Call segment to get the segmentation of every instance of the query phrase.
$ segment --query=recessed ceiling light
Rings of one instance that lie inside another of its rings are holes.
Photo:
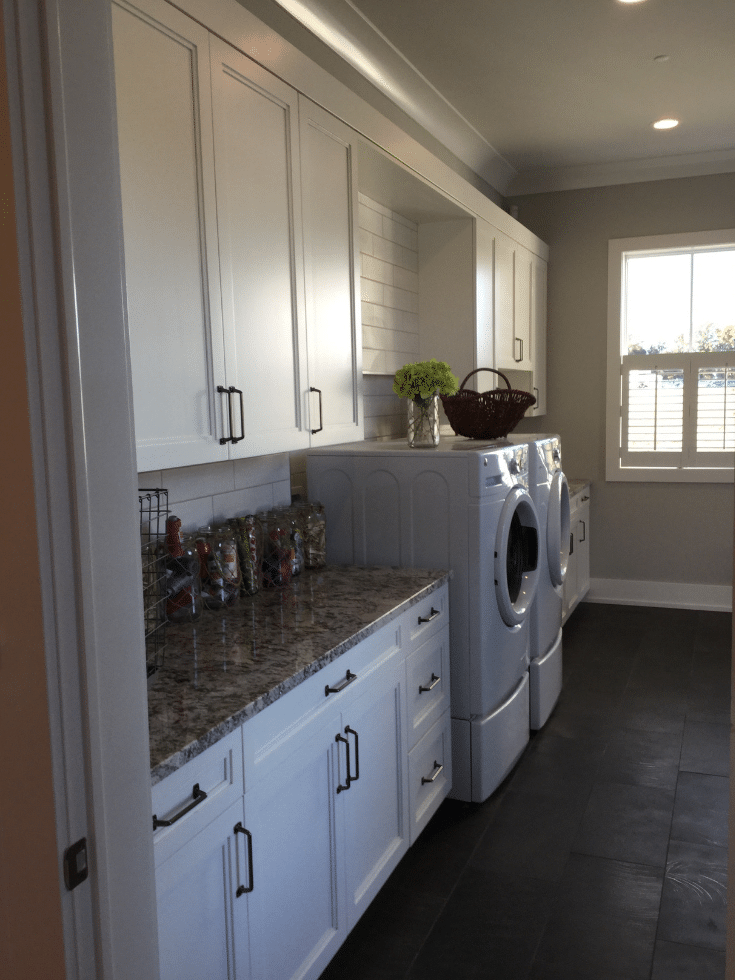
[[[654,62],[658,63],[662,63],[668,61],[670,56],[665,54],[661,54],[654,57]]]
[[[619,0],[619,2],[624,3],[634,3],[643,2],[643,0]]]
[[[679,120],[671,118],[664,118],[657,121],[652,124],[654,128],[661,130],[670,129],[674,128],[679,125]]]

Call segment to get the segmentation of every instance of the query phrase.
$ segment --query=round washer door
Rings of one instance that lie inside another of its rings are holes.
[[[547,517],[547,555],[550,578],[554,586],[561,586],[565,580],[569,557],[570,531],[570,506],[568,484],[565,475],[560,470],[553,474],[549,495]]]
[[[529,493],[522,487],[514,487],[505,499],[497,528],[495,548],[495,580],[498,605],[501,616],[506,625],[512,627],[522,623],[529,611],[535,595],[538,581],[538,543],[539,525],[537,512]]]

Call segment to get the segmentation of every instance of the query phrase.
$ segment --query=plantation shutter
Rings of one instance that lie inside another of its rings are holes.
[[[690,465],[699,466],[732,466],[735,461],[735,352],[692,354],[693,385],[696,403],[694,413],[696,420],[695,440]]]
[[[622,358],[621,462],[625,466],[681,466],[686,449],[687,433],[686,429],[687,413],[685,377],[689,367],[690,355],[629,355]]]
[[[630,355],[622,357],[621,378],[621,462],[623,466],[654,467],[731,467],[735,462],[735,352],[680,354]]]

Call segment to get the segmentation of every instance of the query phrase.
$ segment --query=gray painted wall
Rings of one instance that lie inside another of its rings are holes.
[[[605,478],[605,419],[608,239],[735,227],[735,173],[531,195],[510,199],[519,209],[518,219],[550,246],[548,293],[548,413],[544,419],[524,420],[516,430],[558,432],[562,439],[564,469],[568,477],[592,480],[592,527],[591,577],[726,585],[732,581],[733,485],[703,484],[606,483]]]

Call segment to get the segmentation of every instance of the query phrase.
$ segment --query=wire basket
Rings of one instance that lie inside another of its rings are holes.
[[[459,435],[475,439],[492,439],[503,438],[514,429],[529,407],[535,404],[536,398],[528,392],[512,389],[509,380],[502,372],[488,368],[479,368],[469,373],[462,382],[459,391],[454,395],[441,395],[442,405],[454,432]],[[490,371],[500,376],[507,385],[507,390],[499,389],[482,393],[464,389],[465,384],[471,376],[480,371]]]
[[[166,520],[168,513],[168,490],[159,488],[139,488],[139,497],[143,598],[143,611],[147,676],[151,677],[163,665],[166,634],[166,610],[167,588],[165,561]]]

